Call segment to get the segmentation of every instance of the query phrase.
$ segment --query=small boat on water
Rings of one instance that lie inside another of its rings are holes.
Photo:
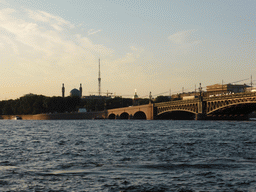
[[[16,116],[12,119],[15,120],[22,120],[22,118],[18,116]]]

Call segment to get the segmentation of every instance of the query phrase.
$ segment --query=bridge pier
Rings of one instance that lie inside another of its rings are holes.
[[[195,113],[195,120],[205,120],[206,119],[206,115],[201,113],[197,113],[196,115]]]

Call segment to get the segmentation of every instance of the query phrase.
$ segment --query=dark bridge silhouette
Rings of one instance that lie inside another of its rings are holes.
[[[256,93],[238,93],[238,94],[218,96],[214,97],[200,97],[196,99],[190,100],[183,100],[166,102],[144,105],[127,107],[123,108],[112,109],[105,111],[104,117],[110,119],[145,119],[149,120],[158,119],[184,119],[207,120],[216,119],[239,120],[247,120],[249,114],[256,110]]]

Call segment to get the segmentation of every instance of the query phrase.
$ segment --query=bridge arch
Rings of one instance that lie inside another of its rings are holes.
[[[112,115],[111,113],[108,117],[108,119],[116,119],[116,115],[112,113]]]
[[[249,114],[256,110],[256,102],[251,103],[247,102],[241,102],[240,100],[237,102],[233,102],[233,101],[229,103],[230,102],[223,102],[222,105],[216,105],[212,104],[212,105],[209,109],[207,113],[207,115],[222,114]],[[239,102],[241,103],[238,103]]]
[[[133,117],[133,119],[145,119],[146,121],[147,118],[145,113],[141,111],[139,111],[135,113]]]
[[[167,120],[194,120],[196,115],[196,114],[197,113],[186,110],[171,110],[167,111],[160,113],[156,116],[156,119]]]
[[[166,112],[177,111],[185,111],[190,112],[195,114],[198,113],[198,103],[188,103],[179,105],[177,104],[157,107],[157,114],[159,114],[159,115]]]
[[[168,110],[157,113],[159,114],[156,115],[160,115],[164,113],[177,112],[184,112],[196,114],[196,112],[194,111],[192,111],[184,109],[171,109],[173,110]]]
[[[129,119],[129,114],[127,112],[123,112],[120,116],[120,119]]]

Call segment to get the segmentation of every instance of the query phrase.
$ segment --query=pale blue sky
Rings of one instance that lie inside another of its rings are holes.
[[[224,82],[228,83],[252,77],[256,80],[255,52],[255,27],[256,17],[255,13],[256,1],[216,0],[198,0],[176,1],[163,0],[159,1],[143,0],[60,0],[0,0],[0,100],[4,99],[17,98],[27,93],[43,94],[49,96],[60,96],[62,83],[65,83],[67,96],[72,88],[78,88],[81,82],[83,86],[83,95],[95,94],[98,90],[98,58],[101,58],[102,93],[108,91],[117,95],[132,96],[136,88],[140,97],[147,97],[150,91],[155,96],[161,93],[168,94],[170,89],[172,93],[182,92],[182,87],[188,91],[192,91],[201,82],[203,86]],[[249,79],[238,83],[250,83]]]

